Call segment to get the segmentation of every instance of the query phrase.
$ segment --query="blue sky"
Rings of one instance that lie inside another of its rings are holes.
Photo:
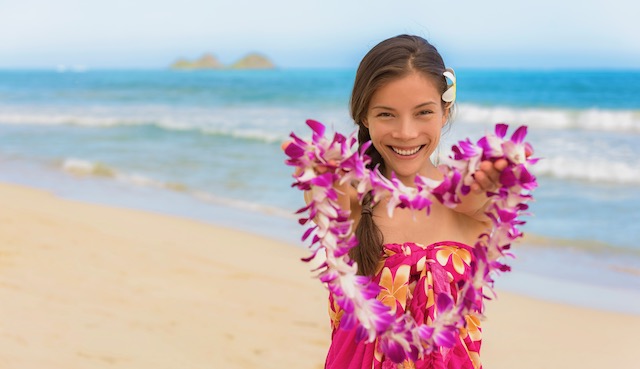
[[[163,68],[179,57],[195,58],[209,51],[225,63],[231,63],[246,53],[256,51],[268,54],[280,67],[354,67],[367,50],[380,40],[403,32],[423,35],[438,47],[448,64],[457,67],[534,68],[640,68],[640,21],[635,19],[640,12],[640,4],[629,0],[587,1],[539,0],[530,2],[497,0],[475,1],[380,0],[360,1],[338,0],[261,1],[235,0],[230,1],[198,0],[164,1],[160,0],[0,0],[0,68],[53,68],[58,65],[81,65],[91,68]]]

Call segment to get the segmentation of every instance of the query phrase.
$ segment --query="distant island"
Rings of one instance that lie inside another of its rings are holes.
[[[228,66],[226,66],[219,61],[216,57],[209,53],[206,53],[199,58],[194,60],[190,60],[182,58],[177,60],[172,64],[170,65],[170,69],[177,70],[210,70],[233,69],[275,69],[276,67],[274,63],[264,55],[257,53],[250,53],[239,60]]]
[[[194,69],[221,69],[225,66],[216,59],[213,55],[207,53],[198,59],[194,60],[189,60],[181,58],[174,62],[170,67],[172,69],[187,69],[185,70]]]

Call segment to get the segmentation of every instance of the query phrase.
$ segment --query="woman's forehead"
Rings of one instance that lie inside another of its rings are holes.
[[[409,105],[412,107],[422,104],[433,103],[438,103],[441,97],[436,85],[432,79],[416,72],[391,80],[378,88],[373,94],[369,105],[372,108],[379,105],[391,105],[402,106]]]

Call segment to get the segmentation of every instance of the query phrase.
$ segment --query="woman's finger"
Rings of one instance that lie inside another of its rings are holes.
[[[500,185],[500,176],[502,171],[508,166],[508,161],[501,159],[495,162],[487,161],[481,162],[478,169],[473,176],[475,181],[471,184],[470,188],[472,192],[479,193],[490,191],[495,191]]]
[[[287,141],[285,141],[281,144],[281,148],[284,152],[288,146],[293,142],[289,140]]]
[[[508,164],[507,160],[503,159],[498,159],[494,164],[494,168],[500,172],[502,172],[508,165]]]
[[[492,182],[486,173],[487,172],[481,171],[483,170],[478,170],[474,175],[475,182],[472,185],[472,189],[476,192],[481,192],[489,190],[492,186]]]

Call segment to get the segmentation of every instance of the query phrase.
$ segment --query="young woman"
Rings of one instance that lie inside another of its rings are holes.
[[[462,203],[452,210],[434,200],[430,214],[396,209],[392,217],[387,216],[384,199],[372,207],[370,195],[365,196],[362,206],[358,201],[355,189],[348,185],[340,186],[340,207],[350,210],[359,244],[349,254],[358,263],[358,274],[369,276],[382,287],[378,299],[398,315],[409,312],[418,323],[431,324],[436,314],[434,297],[443,292],[457,298],[458,283],[468,277],[472,255],[471,246],[490,224],[483,212],[489,201],[484,193],[497,189],[500,172],[508,164],[502,159],[495,163],[483,162],[475,175],[471,193],[462,197]],[[430,158],[439,145],[442,129],[448,124],[455,98],[455,84],[447,83],[447,76],[456,81],[451,69],[447,69],[438,51],[424,39],[416,36],[401,35],[381,42],[368,52],[358,68],[351,97],[351,115],[359,130],[359,144],[372,141],[367,153],[372,159],[371,167],[378,165],[382,174],[389,178],[393,172],[406,186],[412,186],[416,175],[442,180],[442,176]],[[330,295],[330,313],[332,324],[332,341],[325,364],[327,369],[412,368],[481,368],[479,356],[481,337],[478,320],[472,316],[467,317],[467,329],[461,330],[454,348],[437,350],[416,362],[407,361],[396,365],[379,351],[378,342],[366,343],[355,339],[356,329],[346,330],[340,328],[341,310]]]

